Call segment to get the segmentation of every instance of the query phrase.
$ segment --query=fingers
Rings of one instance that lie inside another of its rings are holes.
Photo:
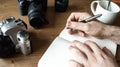
[[[68,32],[69,34],[73,34],[78,32],[78,31],[73,29],[69,29]]]
[[[84,12],[72,12],[74,13],[70,13],[72,14],[68,17],[67,22],[72,21],[80,21],[86,18],[90,17],[90,15],[88,13]]]
[[[78,13],[72,12],[74,13],[71,13],[67,20],[67,22],[72,21],[78,21],[80,17],[80,15],[81,13],[76,12]]]
[[[82,31],[78,30],[69,29],[68,32],[69,34],[73,34],[78,33],[78,35],[84,37],[88,35]]]
[[[87,31],[89,26],[88,25],[87,23],[82,23],[74,22],[70,22],[70,23],[67,27],[71,28],[72,29],[83,31]]]
[[[74,41],[72,44],[72,47],[75,47],[73,51],[73,52],[77,53],[75,54],[77,55],[81,57],[81,56],[86,55],[87,56],[87,60],[86,63],[83,63],[84,60],[80,61],[75,60],[77,59],[73,60],[70,60],[69,64],[70,62],[70,67],[99,67],[97,66],[102,67],[118,67],[118,65],[115,60],[115,58],[113,58],[113,56],[111,52],[106,48],[103,48],[103,52],[102,49],[99,49],[101,48],[97,46],[97,44],[91,41],[87,41],[84,43],[82,43],[78,41]],[[105,55],[106,57],[102,59],[99,59],[104,55]],[[107,54],[108,55],[110,55],[108,57]],[[104,52],[105,50],[105,54]],[[102,55],[100,54],[102,54],[104,54]],[[100,50],[100,53],[99,52]],[[112,56],[110,57],[109,57],[110,56]]]
[[[69,28],[68,31],[68,33],[71,34],[78,33],[78,35],[83,36],[85,36],[85,33],[82,31],[75,29],[74,27],[77,27],[75,26],[72,28],[69,27],[71,27],[71,24],[73,26],[71,23],[70,21],[70,24],[66,27],[70,28],[70,30]],[[75,23],[77,23],[76,21]]]
[[[78,62],[74,61],[75,60],[71,60],[69,61],[70,67],[83,67],[83,65]]]
[[[69,28],[69,32],[68,30],[69,34],[74,34],[75,33],[74,30],[78,30],[82,31],[86,30],[85,26],[87,26],[85,24],[81,24],[77,23],[77,22],[89,17],[91,16],[89,14],[85,12],[80,12],[82,13],[78,12],[75,12],[71,13],[71,14],[68,18],[67,20],[66,27],[72,28],[70,30]],[[77,31],[79,32],[77,33],[81,36],[85,36],[85,33]]]
[[[104,47],[103,50],[105,53],[106,54],[108,54],[106,55],[110,57],[114,57],[114,56],[110,50],[108,48]]]
[[[77,58],[81,59],[79,58],[84,58],[78,62],[83,62],[83,65],[86,61],[87,63],[87,60],[96,60],[94,61],[99,60],[100,60],[100,61],[104,59],[105,57],[104,56],[105,54],[102,50],[95,42],[91,41],[87,41],[84,43],[82,43],[78,41],[74,41],[72,44],[71,50],[73,54],[74,54],[78,57]],[[98,57],[99,57],[99,58],[98,59]]]
[[[87,13],[85,12],[74,12],[72,13],[71,13],[67,20],[67,22],[66,26],[70,23],[68,22],[75,21],[77,22],[89,17],[91,16]]]
[[[94,42],[89,40],[84,43],[89,46],[92,50],[94,53],[99,54],[104,52],[101,50],[101,48]]]
[[[86,35],[83,31],[78,31],[78,35],[79,35],[83,37],[87,36]]]
[[[76,47],[77,48],[83,53],[86,55],[84,56],[91,57],[92,55],[92,53],[91,48],[90,48],[83,43],[82,43],[78,41],[74,41],[72,44],[72,46]]]
[[[89,41],[89,40],[84,43],[87,45],[92,49],[93,53],[97,60],[101,61],[104,60],[106,55],[102,50],[95,42],[91,41]],[[93,59],[95,58],[90,58]],[[99,58],[98,59],[98,57],[99,57]]]
[[[75,46],[85,53],[87,55],[91,55],[92,51],[91,52],[91,48],[90,48],[86,45],[84,43],[77,41],[72,42],[75,43]]]
[[[70,26],[69,25],[71,21],[76,21],[77,22],[79,17],[78,13],[70,13],[72,14],[68,17],[67,21],[66,26]]]
[[[71,45],[69,49],[73,54],[73,56],[74,54],[76,58],[79,63],[85,63],[87,60],[87,58],[85,54],[80,50],[76,47],[72,46]]]

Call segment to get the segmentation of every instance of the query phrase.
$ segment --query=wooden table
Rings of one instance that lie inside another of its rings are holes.
[[[19,18],[23,20],[27,23],[28,27],[28,30],[30,33],[31,38],[32,42],[33,51],[31,55],[25,56],[21,54],[16,54],[14,57],[10,58],[3,59],[2,57],[0,60],[0,67],[36,67],[39,60],[43,54],[50,44],[54,39],[57,35],[58,36],[61,31],[65,26],[66,22],[66,20],[71,13],[72,12],[86,12],[91,13],[90,9],[90,5],[91,1],[94,1],[92,0],[70,0],[69,3],[69,7],[67,11],[62,13],[56,12],[54,10],[54,0],[49,0],[48,3],[48,8],[46,14],[46,18],[48,19],[49,23],[49,25],[47,25],[40,29],[37,29],[37,30],[33,28],[29,25],[28,18],[27,16],[21,16],[19,13],[17,0],[0,0],[0,20],[2,20],[9,17],[10,16],[15,16],[13,17]],[[118,49],[117,54],[117,56],[116,56],[119,63],[120,57],[120,53],[119,51],[120,49]]]

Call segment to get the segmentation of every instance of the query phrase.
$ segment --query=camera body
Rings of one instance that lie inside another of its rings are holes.
[[[11,18],[8,18],[0,22],[0,57],[9,57],[9,55],[19,52],[22,52],[22,54],[27,55],[31,53],[31,45],[29,37],[29,33],[27,31],[27,26],[24,21],[23,21],[19,19],[16,20],[14,17],[9,17]]]
[[[27,15],[28,15],[29,22],[32,27],[36,28],[40,28],[40,27],[49,23],[46,19],[45,17],[45,13],[47,9],[47,0],[18,0],[18,4],[20,13],[22,16]],[[59,12],[65,12],[68,6],[68,0],[55,0],[55,10]]]
[[[28,15],[29,22],[31,26],[35,28],[39,28],[44,25],[48,24],[48,22],[45,17],[45,13],[47,9],[47,0],[18,0],[18,4],[20,12],[20,13],[22,16],[27,15]]]

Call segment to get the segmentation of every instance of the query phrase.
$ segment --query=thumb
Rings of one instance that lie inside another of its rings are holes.
[[[82,23],[78,22],[69,22],[68,27],[73,29],[82,31],[86,32],[87,29],[88,31],[88,25],[89,24],[85,23],[80,22]]]

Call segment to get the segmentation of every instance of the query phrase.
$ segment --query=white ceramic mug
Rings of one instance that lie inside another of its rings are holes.
[[[117,15],[120,11],[120,7],[116,4],[113,2],[112,1],[109,7],[110,7],[110,10],[107,10],[106,8],[108,5],[108,1],[103,1],[105,2],[99,1],[93,1],[91,4],[91,10],[94,15],[101,14],[102,14],[102,16],[96,19],[104,23],[108,24],[112,24],[115,19],[116,19]],[[96,4],[97,5],[95,5],[95,4]],[[95,7],[96,6],[96,9]]]

